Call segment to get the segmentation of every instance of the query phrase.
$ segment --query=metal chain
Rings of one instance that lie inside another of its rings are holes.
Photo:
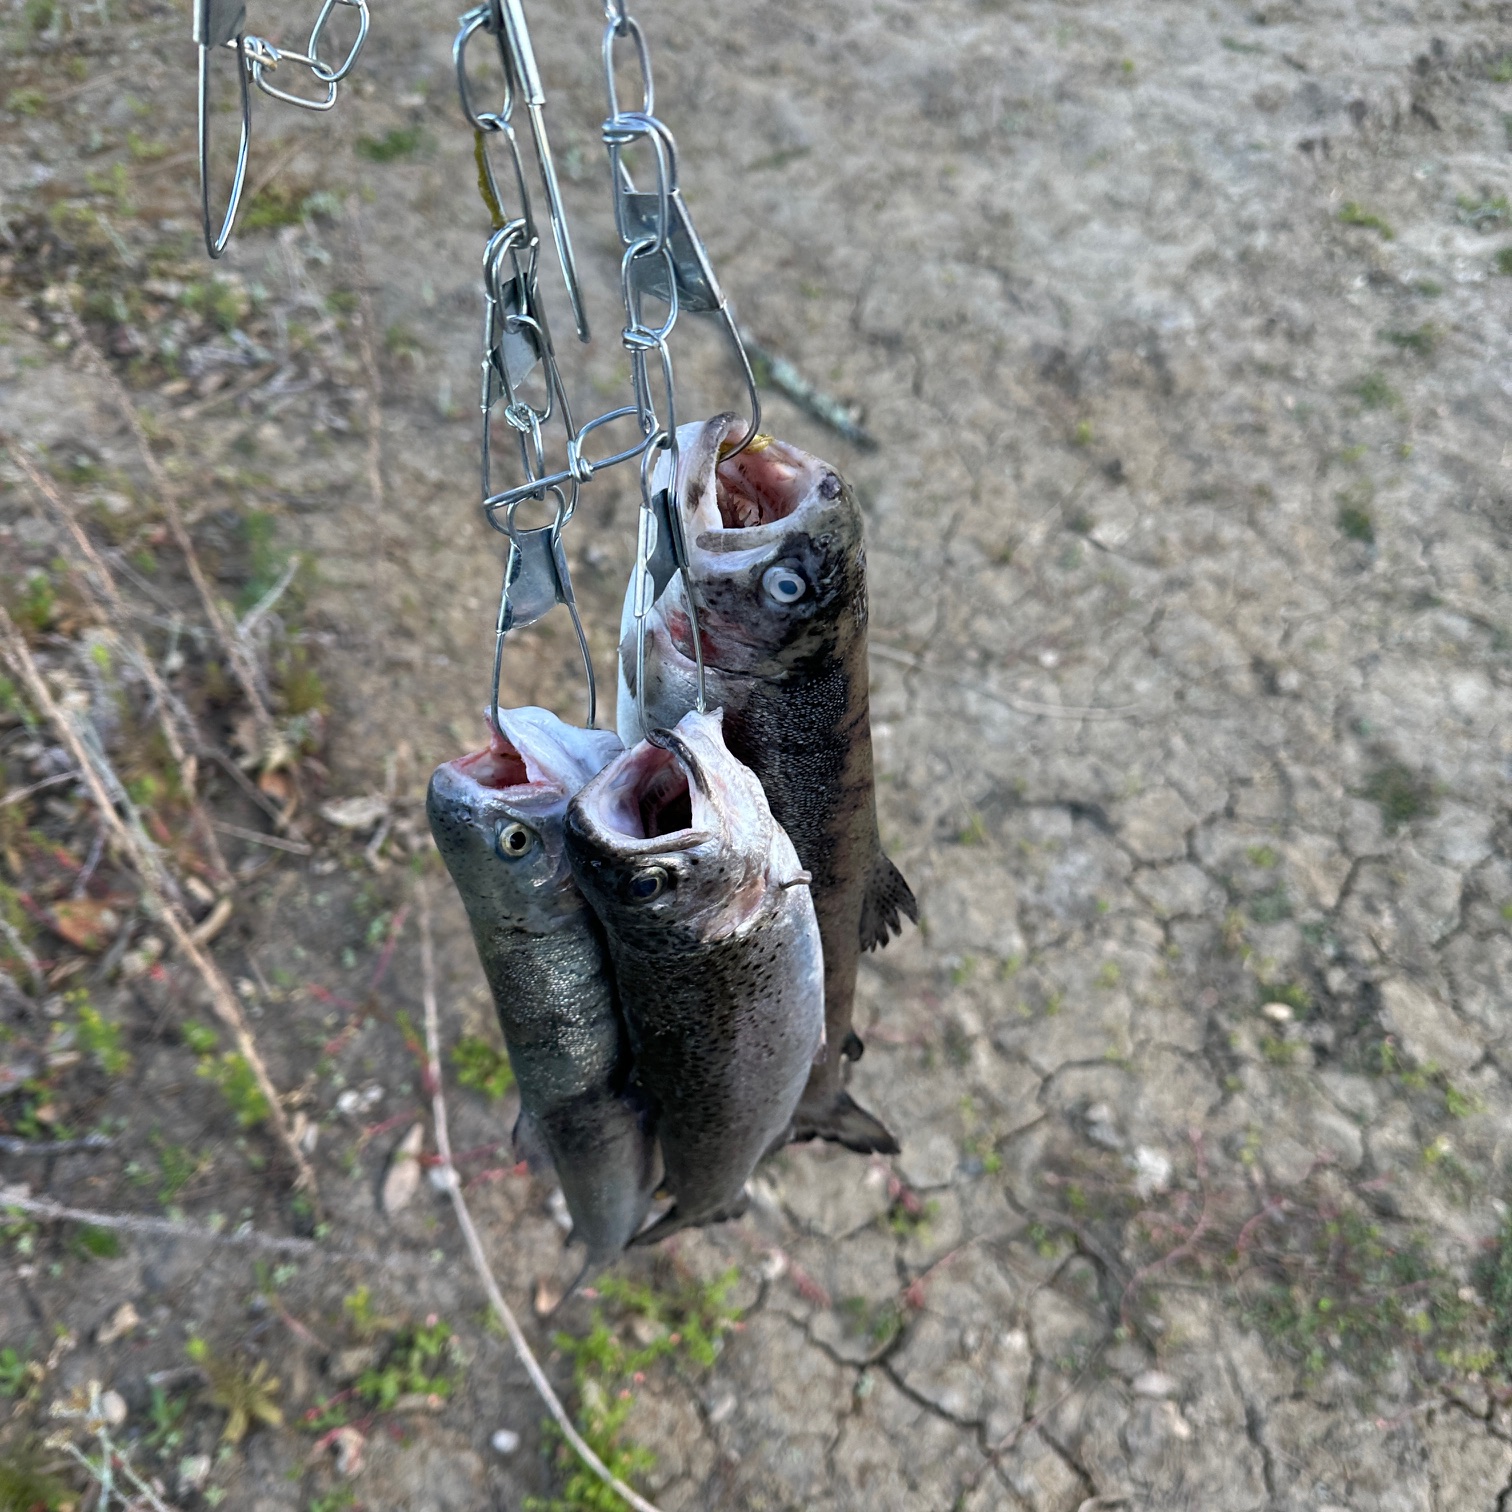
[[[554,246],[580,338],[589,336],[572,246],[545,127],[545,99],[520,0],[486,0],[464,16],[453,48],[462,111],[476,132],[480,189],[496,221],[484,258],[484,349],[482,365],[482,502],[486,520],[510,539],[497,620],[490,711],[497,729],[503,646],[509,629],[532,623],[558,602],[567,608],[579,642],[588,686],[588,724],[596,720],[596,678],[569,575],[561,536],[577,505],[581,486],[603,470],[638,460],[641,493],[632,609],[636,626],[637,697],[643,720],[646,616],[672,572],[686,567],[686,548],[673,495],[678,470],[676,388],[669,340],[683,311],[716,316],[738,360],[751,406],[750,425],[731,455],[754,439],[761,415],[754,377],[731,311],[680,193],[675,139],[655,114],[650,55],[644,33],[621,0],[605,0],[602,57],[609,112],[600,133],[608,152],[614,221],[621,245],[622,342],[631,358],[631,401],[574,426],[538,286],[539,235],[511,114],[517,95],[526,105]],[[480,31],[495,38],[503,76],[502,103],[495,111],[478,111],[466,67],[467,46]],[[523,482],[495,493],[491,473],[493,411],[517,432]],[[599,458],[590,458],[587,444],[595,431],[633,418],[639,439]],[[615,56],[629,43],[639,80],[637,109],[621,107]],[[499,139],[507,155],[518,214],[507,218],[488,144]],[[528,529],[517,524],[516,512],[529,500],[555,502],[551,523]],[[703,659],[695,606],[688,597],[700,703],[703,708]],[[561,433],[562,464],[548,470],[544,436],[552,420]],[[654,176],[654,190],[638,190],[629,161],[638,155]],[[524,393],[533,380],[535,400]]]
[[[251,135],[251,84],[272,98],[303,109],[324,112],[335,106],[340,82],[350,73],[367,39],[370,22],[368,0],[325,0],[314,22],[304,53],[278,47],[264,38],[246,33],[245,0],[195,0],[193,38],[198,47],[198,150],[201,192],[202,223],[206,249],[212,259],[220,258],[230,240],[245,183]],[[235,52],[240,96],[240,134],[232,183],[220,229],[215,231],[210,196],[210,72],[212,53],[223,48]],[[357,11],[358,33],[339,65],[329,64],[321,58],[321,43],[337,6]],[[302,95],[273,83],[272,75],[284,62],[308,69],[319,92]]]

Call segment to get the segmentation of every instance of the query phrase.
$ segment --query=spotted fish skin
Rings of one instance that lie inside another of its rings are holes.
[[[655,1240],[684,1227],[733,1216],[743,1209],[742,1189],[760,1157],[786,1135],[824,1037],[822,946],[805,873],[752,773],[730,755],[721,736],[720,715],[689,712],[672,731],[657,732],[606,768],[568,807],[566,848],[577,882],[604,924],[640,1080],[658,1106],[658,1138],[674,1206],[636,1242]]]
[[[794,1139],[826,1138],[860,1151],[896,1152],[898,1142],[881,1120],[857,1105],[845,1090],[845,1061],[859,1058],[862,1047],[851,1020],[860,953],[885,943],[918,910],[910,888],[882,850],[877,825],[869,712],[866,567],[861,514],[853,489],[832,467],[797,448],[761,436],[745,451],[721,462],[721,451],[742,433],[730,415],[679,428],[679,461],[673,486],[688,548],[690,585],[674,575],[647,618],[646,715],[648,724],[671,724],[698,701],[687,600],[691,583],[704,653],[707,702],[724,709],[728,749],[758,775],[776,817],[810,873],[825,959],[826,1055],[814,1069],[795,1119]],[[634,694],[635,640],[628,593],[622,631],[618,724],[627,746],[641,734]]]
[[[521,1098],[516,1150],[551,1162],[573,1221],[573,1237],[587,1248],[586,1263],[573,1288],[621,1253],[645,1219],[657,1181],[654,1137],[649,1107],[630,1083],[630,1054],[601,928],[572,879],[563,846],[563,820],[572,795],[622,749],[613,733],[569,727],[544,709],[500,710],[500,729],[487,749],[437,767],[428,788],[427,813],[433,836],[466,908],[476,947],[494,1002]]]

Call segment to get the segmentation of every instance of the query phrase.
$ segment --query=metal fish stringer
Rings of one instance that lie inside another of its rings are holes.
[[[306,110],[324,112],[335,106],[340,82],[350,73],[367,39],[370,23],[368,0],[323,0],[303,53],[279,47],[262,37],[246,33],[246,0],[195,0],[191,35],[198,49],[198,153],[202,228],[207,253],[213,260],[221,257],[232,235],[245,184],[251,141],[251,85],[269,97]],[[222,48],[234,51],[239,92],[239,140],[230,189],[218,230],[211,204],[211,61]],[[322,60],[321,47],[334,12],[339,7],[357,11],[357,34],[339,65]],[[275,71],[285,62],[308,70],[317,91],[306,95],[274,83]]]

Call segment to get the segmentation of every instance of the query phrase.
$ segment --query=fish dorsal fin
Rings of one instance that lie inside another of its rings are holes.
[[[917,903],[909,886],[896,867],[882,851],[878,849],[863,904],[860,926],[860,943],[863,951],[886,945],[892,934],[901,932],[903,915],[917,924],[918,918]]]

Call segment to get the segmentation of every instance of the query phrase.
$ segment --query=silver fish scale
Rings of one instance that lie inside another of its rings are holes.
[[[817,968],[816,936],[806,924],[798,900],[784,896],[759,924],[724,941],[656,940],[653,932],[630,929],[628,938],[610,923],[610,947],[636,1060],[636,1073],[659,1105],[658,1132],[666,1168],[666,1183],[676,1196],[679,1220],[696,1224],[732,1206],[760,1156],[783,1135],[812,1064],[815,1034],[805,1012],[805,978]]]

